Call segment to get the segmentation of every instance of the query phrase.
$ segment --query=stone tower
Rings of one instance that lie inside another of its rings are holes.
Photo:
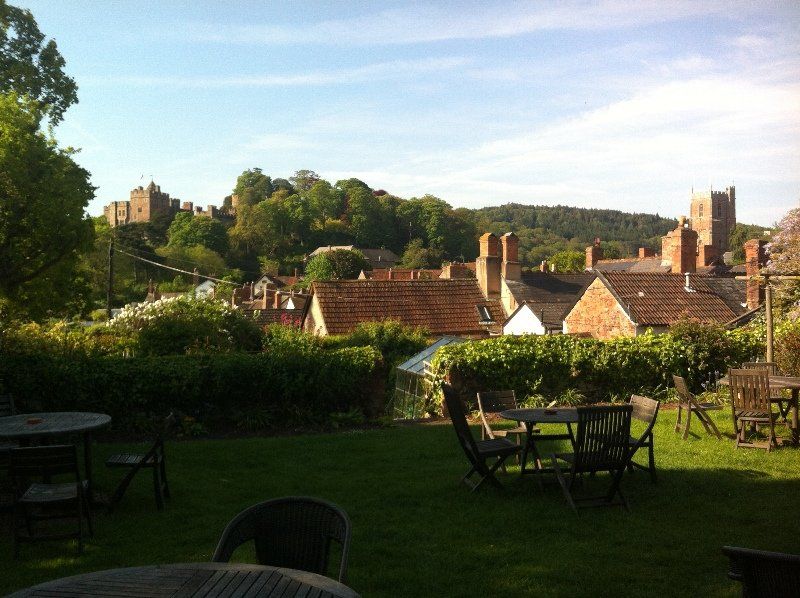
[[[698,244],[701,247],[705,245],[715,246],[718,256],[729,250],[728,242],[729,236],[736,223],[735,196],[735,186],[730,186],[724,191],[717,191],[711,190],[699,192],[693,192],[690,206],[691,229],[698,233]]]
[[[130,222],[146,222],[150,221],[151,217],[157,213],[168,213],[177,211],[177,201],[173,202],[170,198],[169,194],[161,192],[160,186],[151,181],[149,185],[145,188],[140,186],[130,191]]]

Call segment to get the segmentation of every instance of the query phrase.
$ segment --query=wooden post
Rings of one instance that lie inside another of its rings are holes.
[[[108,252],[108,268],[107,291],[107,300],[106,309],[108,320],[111,320],[112,315],[111,312],[111,306],[113,290],[113,279],[114,273],[113,266],[114,242],[113,229],[112,232]]]
[[[765,306],[766,328],[766,362],[773,362],[773,325],[772,302],[772,288],[768,276],[765,276]]]

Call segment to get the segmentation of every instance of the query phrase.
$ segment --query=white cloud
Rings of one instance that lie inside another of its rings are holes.
[[[236,87],[277,87],[318,86],[344,84],[364,81],[393,79],[460,68],[470,62],[465,58],[453,56],[412,60],[400,60],[376,63],[345,69],[295,73],[210,77],[206,76],[190,77],[164,75],[160,76],[144,76],[132,75],[99,77],[87,76],[81,78],[81,84],[112,86],[124,85],[150,87],[231,88]]]
[[[752,2],[740,0],[734,2],[712,1],[673,0],[668,3],[658,0],[610,0],[591,2],[573,0],[554,3],[511,2],[421,6],[414,4],[397,9],[390,9],[354,17],[293,25],[283,25],[279,23],[234,25],[195,23],[188,27],[189,37],[199,41],[250,44],[283,45],[304,44],[356,45],[377,45],[433,42],[458,39],[503,38],[544,31],[561,30],[601,30],[630,28],[716,14],[728,16],[732,12],[742,17],[754,9]]]

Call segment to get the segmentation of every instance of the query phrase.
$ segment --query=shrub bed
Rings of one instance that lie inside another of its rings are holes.
[[[726,331],[718,327],[685,323],[667,334],[648,334],[633,338],[621,338],[605,341],[560,335],[548,336],[507,336],[447,346],[438,351],[432,363],[438,378],[448,377],[465,398],[471,398],[480,389],[514,389],[519,400],[535,404],[577,395],[590,401],[612,401],[626,398],[635,393],[664,397],[672,384],[671,374],[683,375],[696,392],[725,373],[727,369],[764,353],[763,333],[757,328]]]

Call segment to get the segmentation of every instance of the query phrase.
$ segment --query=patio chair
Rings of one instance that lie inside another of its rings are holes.
[[[780,375],[776,362],[764,362],[746,362],[742,363],[742,369],[766,369],[771,377]],[[791,405],[790,400],[782,395],[780,390],[771,390],[771,399],[779,401],[778,405],[781,416],[785,421],[790,411]]]
[[[577,434],[573,453],[552,454],[553,469],[568,503],[577,514],[577,507],[606,506],[620,504],[627,509],[628,504],[620,489],[622,476],[633,452],[638,449],[638,445],[631,448],[629,444],[632,404],[620,405],[578,407]],[[611,483],[607,492],[603,495],[582,497],[576,497],[573,493],[576,483],[580,481],[583,473],[592,473],[608,471],[611,476]],[[570,467],[564,469],[559,462],[566,462]]]
[[[328,576],[331,543],[336,541],[341,547],[341,556],[337,580],[345,584],[351,533],[351,525],[347,514],[336,505],[319,499],[306,497],[285,497],[269,500],[252,506],[238,514],[225,528],[211,560],[215,562],[228,562],[236,549],[246,542],[254,541],[258,564],[271,566],[292,568]]]
[[[738,581],[742,584],[742,595],[748,598],[795,598],[800,595],[800,555],[763,551],[744,548],[725,546],[721,551],[730,558],[728,578]]]
[[[477,393],[477,399],[480,417],[482,422],[481,433],[481,440],[500,438],[506,438],[509,436],[516,436],[518,445],[521,437],[526,435],[526,429],[524,425],[519,425],[511,429],[493,428],[486,417],[487,414],[495,414],[507,410],[518,408],[514,390],[505,390],[503,391],[486,391]],[[537,433],[541,430],[537,428],[533,428],[533,433]]]
[[[25,541],[77,538],[79,554],[83,549],[83,517],[86,517],[89,535],[93,534],[90,509],[86,493],[87,482],[81,479],[78,467],[77,451],[75,445],[52,445],[48,446],[17,448],[11,450],[10,470],[15,487],[13,522],[14,552],[15,559],[19,556],[20,544]],[[75,532],[33,535],[33,521],[57,519],[70,519],[74,517],[77,524]],[[72,479],[68,482],[55,483],[50,480],[57,476],[68,476]],[[32,479],[41,479],[47,482],[27,483]],[[21,529],[20,519],[24,519],[25,535]]]
[[[682,433],[682,437],[685,441],[690,433],[690,427],[692,415],[696,415],[698,419],[708,434],[716,436],[717,439],[721,439],[722,437],[717,427],[707,412],[720,409],[720,405],[706,402],[702,403],[698,402],[695,396],[689,391],[688,386],[684,378],[677,375],[672,375],[678,398],[678,411],[675,429],[676,432]],[[682,421],[682,416],[685,411],[685,422]],[[699,437],[696,433],[691,435]]]
[[[0,417],[5,417],[15,415],[16,411],[14,403],[13,396],[9,394],[2,394],[0,397]]]
[[[639,438],[629,437],[629,445],[634,452],[642,448],[647,448],[648,452],[648,465],[643,465],[632,460],[635,453],[631,453],[631,458],[628,464],[629,471],[633,471],[635,467],[649,472],[652,482],[657,482],[656,469],[654,455],[654,445],[653,430],[660,407],[660,401],[637,395],[632,395],[630,401],[632,408],[632,418],[642,422],[646,424],[646,428]]]
[[[731,396],[733,421],[736,434],[736,447],[761,448],[770,451],[773,446],[777,446],[777,438],[775,434],[775,426],[777,414],[772,411],[772,404],[770,398],[769,375],[767,369],[730,369],[728,377]],[[764,426],[768,427],[769,432],[767,440],[763,442],[755,441],[749,441],[747,437],[748,430],[757,429]]]
[[[170,498],[170,494],[166,471],[166,459],[164,445],[164,437],[170,435],[176,423],[175,415],[171,413],[165,418],[162,428],[156,436],[148,451],[143,454],[135,453],[124,453],[111,455],[106,461],[106,466],[110,468],[126,468],[129,472],[120,480],[109,501],[108,509],[110,513],[121,500],[134,477],[141,469],[151,469],[153,474],[153,484],[157,510],[164,510],[164,498]]]
[[[495,476],[496,470],[501,467],[508,457],[519,453],[523,447],[504,438],[499,438],[476,441],[472,435],[466,417],[464,407],[462,402],[450,385],[445,384],[443,388],[445,404],[450,417],[459,442],[471,466],[470,470],[463,476],[462,481],[474,491],[485,481],[498,488],[503,488]],[[477,474],[480,478],[476,483],[471,480],[472,474]],[[488,459],[495,459],[491,466],[487,465]]]

